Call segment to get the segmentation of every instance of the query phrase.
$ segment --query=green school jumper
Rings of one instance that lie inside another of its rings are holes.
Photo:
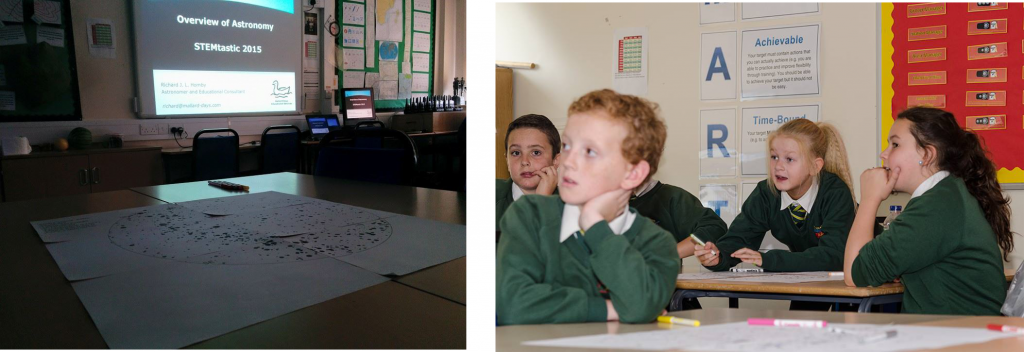
[[[513,179],[496,179],[496,219],[495,217],[496,225],[496,230],[500,231],[499,225],[501,219],[505,212],[514,200],[512,191]],[[558,188],[556,187],[552,195],[558,195]]]
[[[499,228],[500,221],[505,212],[513,202],[512,186],[513,182],[512,179],[496,179],[496,215],[495,219],[496,223],[496,230],[500,231],[500,226]]]
[[[559,243],[564,204],[558,196],[525,195],[512,204],[500,223],[502,233],[497,250],[497,316],[499,324],[577,323],[607,321],[606,299],[610,299],[623,323],[647,323],[653,321],[666,306],[674,289],[679,266],[679,259],[670,234],[643,216],[637,216],[631,226],[621,235],[615,235],[606,221],[597,222],[581,238],[571,237]]]
[[[976,315],[1000,315],[1000,308],[1004,301],[1007,287],[996,237],[977,201],[968,191],[962,179],[949,175],[920,196],[911,199],[906,208],[890,225],[889,229],[864,246],[852,266],[852,279],[857,286],[877,286],[899,277],[905,288],[902,309],[905,313],[926,314]]]
[[[675,186],[657,182],[653,188],[641,196],[630,200],[630,206],[637,209],[638,213],[651,219],[654,223],[667,230],[672,234],[676,242],[680,242],[687,238],[692,233],[703,241],[711,241],[716,243],[727,231],[727,224],[712,210],[703,206],[699,199],[683,189]]]
[[[840,178],[830,172],[821,171],[818,192],[810,211],[801,226],[794,225],[789,209],[780,210],[782,199],[780,191],[771,192],[766,180],[760,182],[743,204],[741,212],[735,219],[726,234],[715,245],[721,250],[719,264],[708,268],[715,271],[724,271],[740,263],[740,259],[729,257],[732,253],[744,247],[758,250],[767,231],[771,230],[774,237],[789,247],[790,251],[772,250],[762,254],[763,268],[767,271],[781,272],[804,271],[842,271],[845,245],[855,214],[855,208],[849,188]]]

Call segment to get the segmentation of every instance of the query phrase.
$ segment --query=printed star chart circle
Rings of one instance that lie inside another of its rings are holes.
[[[224,216],[212,216],[178,205],[146,208],[122,218],[109,229],[108,238],[116,246],[135,253],[156,258],[202,264],[229,265],[271,264],[341,257],[368,250],[385,242],[392,234],[391,224],[379,215],[365,209],[327,202],[317,202],[267,209]]]

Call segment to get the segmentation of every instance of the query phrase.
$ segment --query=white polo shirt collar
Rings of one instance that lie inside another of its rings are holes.
[[[562,221],[560,233],[560,243],[571,237],[575,233],[580,230],[579,223],[579,218],[581,214],[580,206],[566,204],[563,208]],[[621,235],[630,228],[636,217],[636,214],[631,212],[627,206],[621,215],[609,222],[609,226],[615,235]]]

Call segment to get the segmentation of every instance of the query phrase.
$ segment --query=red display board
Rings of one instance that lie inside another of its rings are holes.
[[[984,140],[999,170],[999,178],[1001,183],[1024,183],[1024,123],[1024,6],[1020,3],[884,3],[882,7],[882,144],[883,148],[895,115],[909,107],[921,105],[942,108],[956,115],[961,126],[976,131]]]

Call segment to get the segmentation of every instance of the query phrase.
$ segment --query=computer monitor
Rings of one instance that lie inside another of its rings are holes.
[[[313,139],[317,140],[328,133],[341,127],[337,115],[305,115]]]
[[[359,122],[376,120],[376,115],[374,105],[373,88],[344,88],[341,95],[342,100],[341,105],[345,120],[345,125],[353,125]]]

